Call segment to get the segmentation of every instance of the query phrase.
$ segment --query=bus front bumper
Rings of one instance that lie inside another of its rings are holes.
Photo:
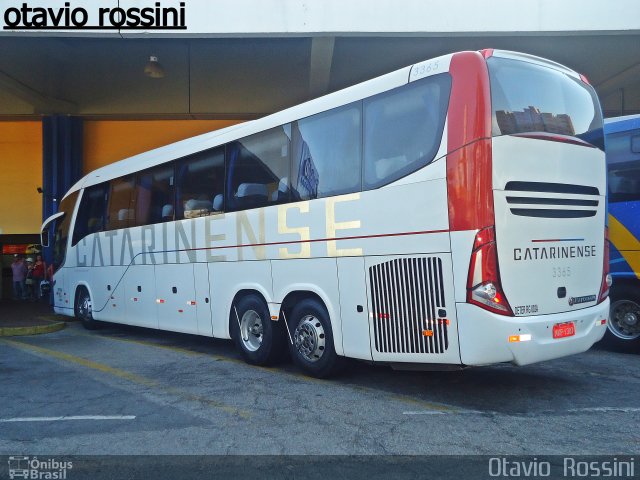
[[[609,316],[609,298],[599,305],[560,314],[516,317],[511,317],[494,314],[469,303],[457,303],[457,309],[461,362],[466,365],[484,365],[505,362],[510,362],[517,365],[524,365],[584,352],[603,337],[607,329],[606,322]],[[553,338],[553,325],[572,321],[575,326],[575,335],[563,338]]]

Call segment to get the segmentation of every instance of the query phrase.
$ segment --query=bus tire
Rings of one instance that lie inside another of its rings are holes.
[[[282,360],[286,352],[286,344],[285,331],[280,322],[272,321],[268,308],[264,300],[259,295],[251,294],[241,298],[232,305],[231,318],[231,335],[244,360],[249,364],[258,365],[270,365]]]
[[[99,323],[93,318],[92,309],[92,301],[89,293],[86,287],[80,286],[77,291],[74,306],[74,312],[77,319],[80,320],[85,329],[92,330],[99,328]]]
[[[329,315],[324,305],[314,299],[305,299],[298,303],[292,310],[289,327],[291,331],[292,341],[289,345],[293,361],[308,375],[318,378],[326,378],[338,372],[344,366],[344,358],[337,355],[335,348]]]
[[[637,351],[640,347],[640,295],[637,288],[630,285],[620,285],[611,295],[610,317],[607,326],[604,342],[609,347],[618,351],[626,352]]]

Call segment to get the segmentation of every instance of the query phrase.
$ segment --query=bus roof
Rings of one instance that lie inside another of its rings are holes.
[[[437,60],[440,65],[439,72],[447,72],[453,53],[443,56],[423,61],[366,81],[266,116],[256,120],[249,121],[189,138],[132,156],[97,169],[89,173],[76,182],[65,195],[66,196],[82,188],[97,184],[188,156],[207,149],[226,144],[231,141],[323,112],[409,83],[411,70],[424,64],[434,64]],[[492,55],[536,63],[562,71],[578,78],[577,73],[562,65],[543,58],[522,53],[503,50],[491,50]]]
[[[407,84],[412,66],[408,66],[401,69],[344,89],[306,102],[258,119],[231,126],[189,138],[132,156],[97,169],[87,174],[72,186],[64,197],[80,189],[178,159],[250,135],[319,113]],[[439,57],[447,67],[443,72],[448,71],[448,62],[452,54]]]
[[[634,114],[636,115],[631,115],[608,118],[604,120],[604,130],[605,134],[619,133],[620,132],[637,129],[640,129],[640,114]]]

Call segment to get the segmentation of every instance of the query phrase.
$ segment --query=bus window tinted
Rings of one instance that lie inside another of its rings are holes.
[[[450,74],[443,74],[434,76],[376,96],[364,101],[364,189],[376,188],[405,176],[428,164],[433,159],[439,148],[445,121],[451,84]]]
[[[636,201],[640,201],[640,151],[634,151],[634,138],[640,138],[640,132],[636,130],[635,131],[612,134],[607,136],[607,151],[609,201],[614,203],[619,202]]]
[[[224,211],[223,198],[225,163],[224,148],[221,147],[204,151],[181,160],[177,164],[177,201],[176,205],[177,219],[194,218]]]
[[[582,81],[552,68],[538,65],[528,62],[496,57],[490,57],[487,61],[490,76],[493,117],[493,136],[532,132],[545,132],[578,137],[604,150],[601,110],[594,90]]]
[[[305,200],[348,193],[361,190],[361,104],[360,102],[300,120],[293,125],[293,133],[292,180],[295,199]]]
[[[71,220],[78,196],[78,192],[73,192],[60,203],[59,211],[65,213],[65,215],[56,220],[56,224],[54,236],[53,253],[53,265],[55,270],[59,269],[64,263],[66,254],[68,237],[70,228]]]
[[[135,196],[135,214],[136,224],[140,226],[174,220],[174,165],[172,163],[140,172],[137,177],[137,184]]]
[[[131,176],[115,179],[110,182],[111,184],[109,199],[107,230],[112,230],[130,227],[135,225],[135,212],[134,205],[132,201],[135,188],[135,176]]]
[[[109,183],[103,183],[89,187],[84,190],[76,218],[73,234],[72,245],[76,245],[81,240],[88,235],[94,233],[103,231],[105,229],[107,201],[108,197],[109,187]]]
[[[228,144],[228,157],[227,204],[229,210],[240,210],[260,207],[272,204],[285,202],[289,200],[290,143],[291,131],[290,125],[285,125]]]

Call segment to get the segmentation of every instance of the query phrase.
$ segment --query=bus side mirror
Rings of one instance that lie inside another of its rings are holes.
[[[43,247],[48,247],[49,245],[49,230],[50,229],[46,228],[42,230],[41,235],[41,240],[40,242]]]

